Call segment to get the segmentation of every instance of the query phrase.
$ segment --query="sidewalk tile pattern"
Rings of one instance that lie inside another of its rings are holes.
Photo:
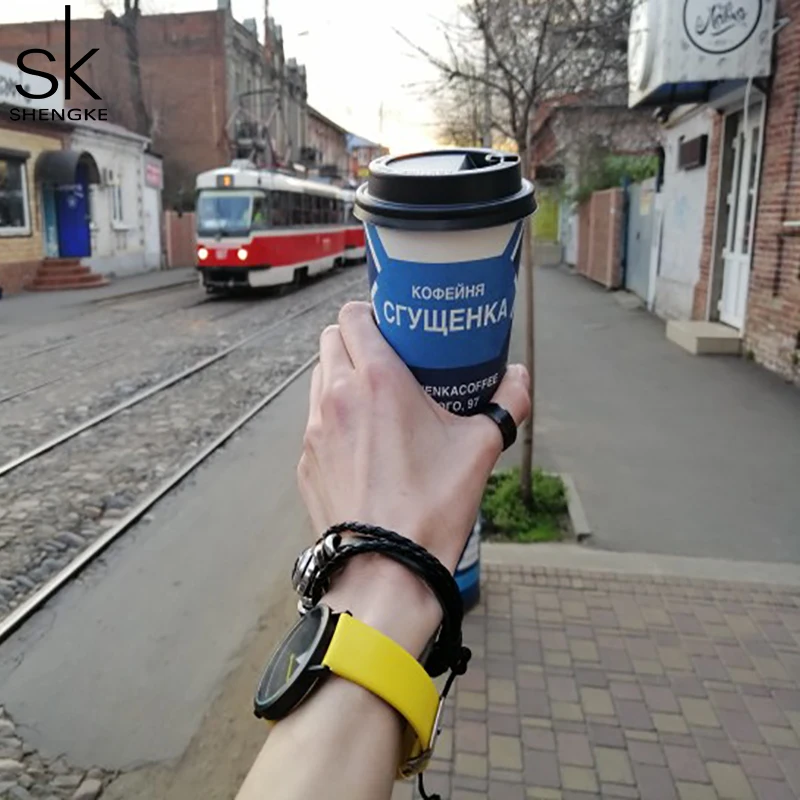
[[[800,592],[793,588],[660,577],[642,577],[537,568],[485,567],[481,603],[465,618],[464,637],[474,654],[468,673],[457,681],[444,713],[444,728],[433,763],[426,775],[426,792],[455,800],[581,800],[777,800],[800,797]],[[415,784],[396,784],[393,800],[420,798]]]

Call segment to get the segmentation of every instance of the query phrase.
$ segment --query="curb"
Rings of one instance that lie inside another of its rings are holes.
[[[566,489],[569,521],[576,541],[581,544],[585,543],[593,536],[593,532],[589,524],[575,481],[569,473],[558,473],[563,481]]]
[[[143,289],[139,289],[94,299],[90,299],[86,301],[87,304],[96,305],[100,305],[104,303],[112,303],[121,300],[133,297],[152,294],[169,291],[184,286],[197,285],[197,277],[193,278]]]
[[[676,577],[693,580],[727,581],[740,583],[800,589],[800,564],[744,561],[706,557],[690,557],[641,552],[625,552],[599,549],[591,546],[592,532],[575,481],[569,473],[553,473],[561,476],[567,490],[568,516],[576,541],[525,544],[481,542],[481,562],[487,566],[504,567],[534,567],[544,569],[571,570],[614,575]]]
[[[606,573],[610,576],[643,576],[680,578],[685,580],[734,582],[744,584],[767,585],[775,589],[782,587],[800,590],[800,564],[736,561],[716,558],[673,556],[650,553],[597,550],[570,543],[517,544],[509,543],[483,543],[481,549],[482,565],[499,567],[566,570],[574,572]]]

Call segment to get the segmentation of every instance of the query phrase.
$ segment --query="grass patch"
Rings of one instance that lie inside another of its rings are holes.
[[[567,500],[565,485],[560,477],[535,469],[533,475],[534,510],[527,509],[520,498],[519,489],[519,470],[515,468],[494,473],[489,479],[482,503],[482,510],[484,518],[484,537],[490,540],[529,543],[561,540],[566,529]]]

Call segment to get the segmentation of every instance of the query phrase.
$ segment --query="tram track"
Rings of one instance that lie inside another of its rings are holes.
[[[178,469],[131,509],[114,525],[71,560],[67,565],[40,587],[0,621],[0,645],[6,640],[63,588],[73,580],[90,564],[94,561],[115,541],[141,519],[151,508],[184,480],[220,448],[257,414],[277,398],[312,366],[317,362],[318,353],[307,360],[274,389],[247,410],[189,461]]]
[[[364,284],[359,277],[248,335],[239,341],[93,418],[32,449],[0,468],[0,643],[8,637],[148,512],[150,508],[179,484],[316,362],[319,331],[333,320],[346,295]]]
[[[40,390],[85,374],[98,367],[113,361],[119,357],[119,352],[113,355],[104,357],[83,365],[77,370],[69,370],[60,375],[14,389],[0,396],[0,405],[28,396]],[[212,324],[236,315],[259,308],[259,302],[240,303],[227,308],[219,314],[203,319],[203,323]],[[214,305],[221,301],[206,298],[201,301],[192,305],[166,311],[155,316],[141,320],[143,325],[181,311],[186,311],[208,305]],[[64,347],[70,344],[83,345],[88,335],[66,343]],[[48,353],[57,348],[44,349],[26,357],[25,360],[41,353]],[[109,329],[117,329],[129,323],[123,322]],[[105,328],[97,333],[106,332],[109,328]]]
[[[135,317],[131,319],[116,320],[77,335],[70,336],[59,341],[48,344],[28,352],[15,353],[11,355],[0,359],[0,366],[23,361],[54,352],[76,344],[80,344],[93,337],[112,330],[117,330],[128,325],[146,323],[174,313],[190,310],[208,303],[213,302],[211,298],[203,297],[186,305],[180,305],[161,310],[149,317]],[[3,338],[8,339],[15,336],[24,336],[26,331],[6,333]],[[180,287],[183,291],[196,293],[196,287],[188,289],[181,285]],[[134,302],[141,302],[144,298],[137,297]],[[4,346],[9,347],[9,342],[4,340]],[[97,312],[106,310],[97,308]]]
[[[184,380],[204,370],[258,339],[312,311],[327,302],[333,297],[348,291],[360,282],[360,280],[347,283],[336,291],[285,316],[270,323],[236,342],[151,386],[135,394],[127,399],[63,432],[52,437],[41,444],[0,465],[0,478],[25,464],[67,442],[84,432],[96,427],[107,420]]]
[[[63,374],[35,384],[11,391],[4,395],[0,395],[0,405],[25,397],[41,389],[46,388],[74,376],[75,372],[68,374]],[[98,366],[100,366],[116,359],[117,355],[115,354],[84,366],[78,374],[82,374]]]

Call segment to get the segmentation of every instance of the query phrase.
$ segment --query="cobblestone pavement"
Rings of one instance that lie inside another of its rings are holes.
[[[344,300],[362,295],[365,287],[358,276],[327,284],[322,305],[260,337],[206,369],[132,407],[0,478],[0,618],[19,604],[94,539],[119,521],[132,507],[281,382],[317,351],[319,334],[324,325],[334,321]],[[301,301],[294,300],[294,311]]]
[[[61,758],[46,759],[24,744],[13,722],[0,705],[0,797],[4,800],[31,800],[38,797],[47,800],[94,800],[102,793],[104,786],[114,776],[96,768],[85,770],[72,768]]]
[[[434,762],[426,774],[426,790],[454,800],[588,800],[592,798],[626,798],[648,800],[784,800],[800,796],[800,590],[751,584],[695,581],[519,567],[489,567],[485,568],[482,602],[465,621],[465,639],[475,654],[468,673],[457,681],[455,696],[448,704]],[[397,785],[392,800],[407,800],[418,795],[409,783]]]
[[[34,323],[27,320],[6,322],[8,306],[4,303],[3,315],[0,319],[0,343],[2,347],[2,358],[4,362],[23,358],[42,351],[54,352],[83,339],[104,333],[125,324],[137,324],[149,315],[155,318],[172,309],[195,306],[204,300],[204,296],[197,287],[175,287],[174,289],[153,295],[112,298],[105,302],[76,308],[74,312],[65,318],[49,322],[46,311],[33,314]]]
[[[318,281],[303,289],[279,297],[214,301],[198,303],[167,296],[136,302],[138,317],[126,305],[123,318],[113,325],[106,318],[84,336],[72,328],[61,328],[62,336],[75,339],[53,351],[45,347],[32,356],[16,358],[4,347],[0,364],[0,463],[15,457],[53,436],[86,420],[252,333],[256,330],[324,297],[350,283],[358,284],[361,274],[348,271]],[[14,392],[32,390],[10,400]]]

